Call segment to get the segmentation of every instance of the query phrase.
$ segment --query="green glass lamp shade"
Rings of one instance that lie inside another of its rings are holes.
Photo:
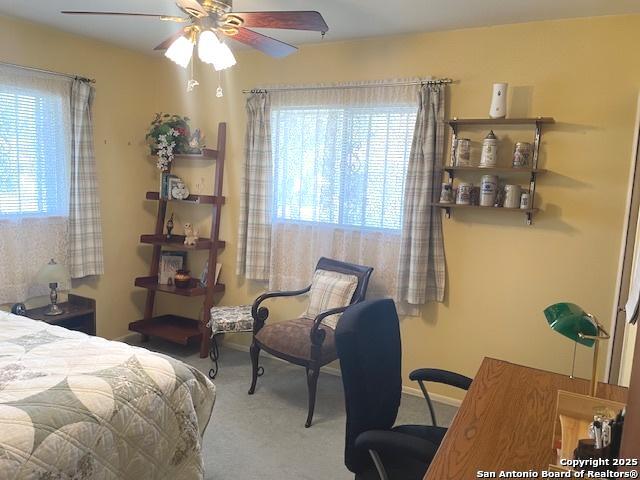
[[[595,341],[592,339],[581,338],[579,334],[594,336],[598,336],[598,328],[594,320],[583,309],[576,305],[571,303],[557,303],[546,308],[544,311],[545,316],[550,327],[555,331],[579,343],[588,347],[593,347]]]

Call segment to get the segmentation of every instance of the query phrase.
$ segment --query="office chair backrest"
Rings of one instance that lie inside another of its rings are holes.
[[[362,302],[349,308],[342,316],[337,326],[335,336],[336,345],[341,367],[345,398],[346,414],[345,466],[354,473],[358,473],[370,467],[371,461],[369,453],[355,448],[354,443],[360,433],[371,430],[389,430],[395,422],[400,403],[402,383],[401,370],[401,344],[398,318],[394,302],[389,299]]]

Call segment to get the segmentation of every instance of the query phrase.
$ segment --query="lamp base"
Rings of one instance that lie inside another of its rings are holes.
[[[63,309],[61,308],[56,304],[51,304],[49,308],[49,310],[44,313],[47,316],[56,316],[61,315],[65,313]]]

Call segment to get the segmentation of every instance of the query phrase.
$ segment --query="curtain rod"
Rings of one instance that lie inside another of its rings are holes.
[[[68,78],[72,79],[76,79],[90,83],[95,84],[96,80],[80,76],[63,73],[49,70],[26,66],[4,62],[0,62],[0,65],[22,69],[35,72],[50,74],[54,75]]]
[[[377,83],[358,85],[319,86],[299,87],[279,87],[263,89],[258,89],[244,90],[241,92],[245,94],[262,93],[266,93],[276,91],[292,91],[315,90],[342,89],[365,88],[390,87],[397,86],[427,85],[450,84],[454,82],[452,79],[448,78],[418,81],[393,83]]]

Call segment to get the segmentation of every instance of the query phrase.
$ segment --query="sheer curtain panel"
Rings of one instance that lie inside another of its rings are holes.
[[[369,288],[369,297],[393,297],[396,292],[406,174],[418,107],[418,85],[407,85],[407,80],[316,86],[309,89],[272,91],[271,96],[271,129],[273,156],[273,203],[271,237],[270,289],[294,289],[309,285],[317,259],[322,256],[374,267]]]
[[[37,73],[0,65],[0,303],[23,301],[32,296],[45,294],[48,290],[46,285],[35,285],[33,279],[39,268],[54,257],[58,263],[68,264],[69,159],[70,153],[70,80],[56,76]],[[69,281],[61,287],[68,288]]]

